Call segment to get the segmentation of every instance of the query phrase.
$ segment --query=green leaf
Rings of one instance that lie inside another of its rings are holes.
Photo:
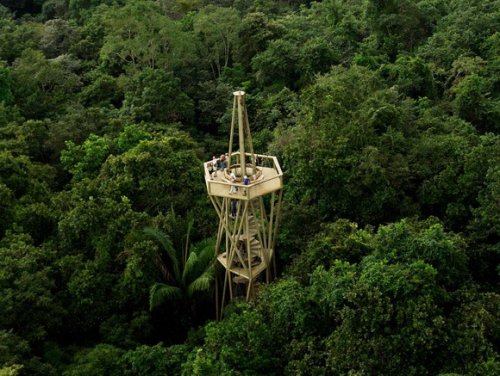
[[[150,227],[146,227],[143,231],[147,235],[154,239],[156,241],[162,246],[162,250],[164,250],[172,263],[173,270],[175,279],[180,282],[181,278],[181,275],[179,261],[177,254],[173,246],[171,241],[164,233],[159,230]]]
[[[177,287],[168,285],[161,283],[155,283],[150,290],[150,310],[152,310],[156,307],[164,303],[165,301],[170,300],[178,299],[182,297],[182,290]]]
[[[187,291],[188,296],[190,297],[196,292],[207,291],[209,290],[214,277],[214,271],[213,267],[211,267],[205,271],[201,276],[196,279],[188,286]]]

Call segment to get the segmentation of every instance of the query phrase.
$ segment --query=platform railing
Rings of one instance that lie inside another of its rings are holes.
[[[255,157],[258,157],[259,163],[255,166],[258,168],[270,168],[275,170],[276,175],[270,176],[264,176],[249,185],[238,183],[234,183],[223,180],[213,179],[210,173],[209,166],[213,161],[208,161],[204,163],[205,178],[209,195],[210,193],[218,196],[231,197],[237,199],[245,199],[249,200],[261,195],[259,186],[260,187],[265,183],[278,180],[281,182],[276,184],[276,190],[282,187],[282,179],[283,173],[276,157],[262,154],[254,154]],[[231,186],[238,188],[238,192],[229,195],[229,190]],[[217,192],[221,186],[227,187],[227,191]],[[240,152],[235,152],[231,154],[231,159],[236,156],[239,156]],[[251,153],[245,153],[247,157],[251,157]],[[223,173],[223,171],[218,171],[218,174]]]

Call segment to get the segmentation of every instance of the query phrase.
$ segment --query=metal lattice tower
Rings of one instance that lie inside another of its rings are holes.
[[[245,102],[245,93],[241,91],[233,92],[234,100],[229,145],[225,167],[224,165],[213,173],[212,168],[213,161],[204,162],[205,179],[209,196],[218,215],[219,221],[215,251],[217,259],[224,269],[224,278],[221,298],[216,285],[216,295],[217,317],[221,317],[226,301],[240,295],[244,295],[247,301],[255,295],[255,288],[259,281],[270,282],[272,269],[276,274],[275,254],[274,252],[282,201],[283,175],[276,157],[267,155],[255,154],[252,141]],[[238,125],[238,151],[233,150],[236,121]],[[221,157],[216,162],[221,165]]]

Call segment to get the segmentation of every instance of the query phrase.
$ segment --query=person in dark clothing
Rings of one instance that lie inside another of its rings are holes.
[[[237,211],[237,200],[233,199],[231,201],[231,217],[234,218],[236,217]]]
[[[219,159],[218,163],[218,167],[219,171],[224,171],[224,170],[226,167],[226,158],[224,154],[222,154]]]

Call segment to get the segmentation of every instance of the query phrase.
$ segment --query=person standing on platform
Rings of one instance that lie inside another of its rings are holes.
[[[245,185],[249,185],[250,181],[249,177],[245,175],[243,179],[243,184]],[[245,196],[247,193],[247,188],[244,188],[243,193]]]
[[[221,154],[220,158],[218,163],[219,171],[224,171],[224,170],[226,167],[226,159],[224,154]]]
[[[218,161],[215,156],[214,154],[212,157],[211,167],[209,171],[212,179],[216,178],[217,176],[218,165]]]
[[[230,170],[230,174],[231,188],[230,186],[229,194],[233,194],[237,192],[237,187],[234,185],[236,181],[236,176],[234,172],[234,170]]]
[[[238,200],[234,199],[231,199],[231,218],[235,218],[237,213],[237,204]]]

